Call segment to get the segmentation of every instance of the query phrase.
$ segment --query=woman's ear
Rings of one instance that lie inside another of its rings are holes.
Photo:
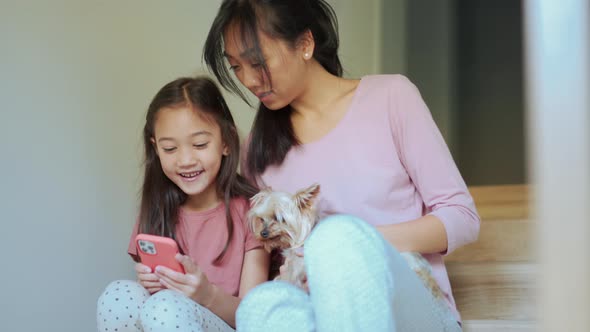
[[[223,146],[222,155],[224,156],[228,156],[229,154],[229,149],[228,147],[224,142]]]
[[[312,33],[309,29],[300,35],[297,45],[297,49],[301,54],[305,61],[306,60],[310,60],[313,56],[313,54],[315,46],[315,41]]]

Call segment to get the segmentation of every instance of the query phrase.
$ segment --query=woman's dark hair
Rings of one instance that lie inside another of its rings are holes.
[[[252,50],[255,62],[262,64],[262,69],[270,81],[270,75],[264,61],[258,36],[259,31],[287,42],[294,48],[305,32],[311,32],[315,45],[313,56],[329,73],[342,77],[342,67],[338,55],[339,40],[337,18],[331,6],[325,0],[224,0],[208,34],[203,53],[204,61],[224,88],[236,94],[248,103],[246,97],[232,78],[224,57],[223,35],[231,25],[237,29],[244,50]],[[253,125],[247,153],[246,171],[256,178],[270,165],[280,165],[290,149],[300,143],[294,132],[291,121],[292,107],[288,105],[282,109],[271,111],[260,103]]]
[[[229,154],[223,157],[219,172],[216,178],[216,186],[219,196],[224,199],[227,222],[227,229],[228,237],[224,248],[213,263],[218,263],[223,259],[233,235],[233,224],[230,209],[230,199],[239,196],[249,198],[256,194],[256,189],[249,185],[245,179],[237,173],[240,146],[238,134],[233,118],[225,101],[220,91],[211,79],[204,77],[195,78],[180,78],[165,85],[155,96],[149,106],[143,131],[143,141],[145,150],[144,177],[142,189],[139,222],[139,233],[143,233],[164,236],[176,239],[176,229],[179,219],[179,210],[181,206],[187,200],[187,195],[164,174],[156,149],[151,140],[155,137],[154,127],[160,110],[165,108],[188,107],[214,120],[220,128],[222,140],[229,150]]]

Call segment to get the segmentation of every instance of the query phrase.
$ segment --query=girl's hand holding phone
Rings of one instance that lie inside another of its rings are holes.
[[[135,264],[135,270],[137,275],[138,281],[150,294],[153,294],[165,288],[162,285],[159,280],[160,279],[156,274],[151,271],[150,267],[140,263]]]
[[[164,266],[156,266],[155,273],[158,278],[161,285],[168,289],[175,290],[184,294],[198,303],[206,307],[210,307],[214,299],[217,289],[214,285],[210,283],[206,276],[202,271],[192,260],[189,256],[178,254],[174,257],[184,268],[185,274],[173,270]]]

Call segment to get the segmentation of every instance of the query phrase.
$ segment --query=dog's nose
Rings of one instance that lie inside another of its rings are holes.
[[[261,231],[260,234],[263,238],[267,238],[269,235],[269,234],[268,230],[265,229]]]

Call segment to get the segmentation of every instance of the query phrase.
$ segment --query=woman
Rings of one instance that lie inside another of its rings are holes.
[[[323,0],[225,0],[222,4],[209,33],[204,49],[204,60],[224,87],[244,97],[230,72],[261,101],[248,143],[244,172],[260,186],[270,186],[276,190],[294,192],[314,182],[323,187],[318,208],[323,219],[306,242],[304,252],[310,295],[284,283],[267,283],[257,287],[245,298],[237,312],[238,329],[245,331],[459,331],[460,317],[455,305],[442,256],[476,239],[479,231],[479,219],[472,199],[443,139],[417,89],[408,79],[400,75],[365,76],[360,80],[342,79],[342,67],[337,54],[338,47],[337,20],[331,6]],[[445,296],[445,306],[440,306],[398,254],[405,251],[421,252],[432,265],[433,274]]]

